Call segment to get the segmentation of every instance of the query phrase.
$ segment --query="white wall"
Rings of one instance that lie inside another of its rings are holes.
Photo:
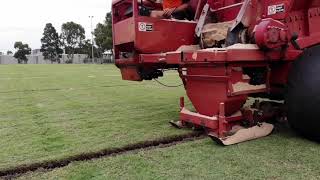
[[[27,56],[28,60],[28,64],[51,64],[51,61],[49,60],[45,60],[43,56],[41,55],[31,55]],[[0,64],[18,64],[17,58],[16,60],[13,56],[4,55],[0,55]],[[76,64],[83,64],[85,59],[89,56],[82,54],[75,54],[74,57],[73,63]],[[63,64],[68,60],[67,55],[62,55],[61,62]]]
[[[12,56],[5,55],[1,55],[0,58],[0,64],[18,64],[18,61]]]

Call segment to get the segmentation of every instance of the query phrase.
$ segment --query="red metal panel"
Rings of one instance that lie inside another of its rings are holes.
[[[217,81],[211,78],[200,78],[187,77],[186,80],[187,81],[186,88],[187,94],[189,98],[192,102],[196,110],[201,114],[208,116],[212,116],[218,114],[219,108],[219,103],[223,102],[227,97],[226,93],[227,87],[226,82]],[[192,76],[198,75],[217,76],[226,76],[226,71],[223,65],[220,67],[189,67],[187,70],[187,75]]]
[[[292,50],[288,50],[286,53],[284,60],[291,61],[296,60],[303,52],[303,50],[296,50],[293,48],[288,48]]]
[[[167,65],[168,64],[181,64],[182,62],[182,56],[181,52],[174,52],[172,53],[167,53],[166,58]]]
[[[207,49],[209,50],[203,50],[192,52],[184,52],[183,54],[184,58],[183,61],[187,63],[207,62],[225,62],[227,59],[227,54],[225,49],[218,50],[213,50]]]
[[[122,79],[125,80],[138,81],[142,81],[142,80],[138,72],[137,67],[133,66],[126,66],[121,68],[120,68],[122,76]]]
[[[217,49],[209,50],[211,49],[197,51],[193,52],[185,52],[184,55],[184,62],[221,62],[242,61],[259,61],[264,60],[266,59],[265,54],[265,53],[258,49],[252,49],[242,48],[234,49],[230,48],[226,49],[222,48],[221,49],[215,48]]]
[[[315,35],[320,33],[320,8],[318,7],[319,8],[315,8],[309,9],[308,15],[309,19],[308,17],[309,23],[309,32],[312,36],[316,36]]]
[[[121,1],[123,0],[112,0],[112,5],[116,4]]]
[[[258,61],[265,60],[266,58],[264,54],[261,50],[257,49],[229,49],[227,55],[227,61],[231,62],[232,61]]]
[[[207,0],[190,0],[189,6],[190,6],[193,11],[194,11],[195,15],[194,19],[197,20],[200,18],[203,8],[207,2]]]
[[[140,63],[162,63],[160,62],[166,63],[166,61],[162,61],[166,59],[166,54],[141,54],[140,57]]]
[[[208,0],[208,4],[209,4],[211,9],[216,13],[220,22],[229,21],[230,21],[234,20],[237,16],[240,10],[241,6],[233,6],[231,5],[237,4],[243,2],[243,0]]]
[[[194,34],[195,29],[196,25],[196,22],[188,21],[170,20],[158,19],[147,17],[143,17],[141,16],[136,19],[135,38],[135,46],[136,50],[142,53],[157,53],[173,51],[177,50],[180,46],[185,45],[191,45],[195,43]],[[153,29],[149,31],[141,31],[138,25],[142,23],[149,25]]]
[[[125,66],[133,66],[137,65],[138,61],[137,59],[133,58],[129,58],[125,59],[116,59],[116,65],[120,67]]]
[[[140,54],[141,63],[162,63],[179,65],[180,64],[191,64],[217,62],[215,63],[232,62],[238,63],[243,62],[251,63],[262,61],[277,61],[281,59],[284,60],[294,60],[303,52],[300,50],[288,50],[283,58],[281,51],[272,51],[267,53],[262,51],[258,49],[232,49],[234,48],[227,49],[221,48],[221,50],[218,49],[214,50],[204,50],[184,52],[179,52],[181,51],[174,52],[155,54]]]
[[[181,52],[170,52],[172,53],[168,53],[152,54],[141,54],[140,57],[140,63],[164,63],[170,65],[177,65],[181,64]]]
[[[310,36],[302,38],[299,38],[297,41],[299,45],[302,49],[310,47],[314,45],[319,44],[320,34],[318,33],[314,33],[316,34],[313,34]]]
[[[122,75],[122,79],[124,80],[141,81],[143,81],[142,80],[138,72],[138,68],[136,64],[137,64],[137,59],[131,58],[127,59],[117,59],[116,62],[118,69],[119,67]]]
[[[245,102],[246,96],[240,96],[228,97],[228,83],[230,78],[233,78],[232,74],[227,74],[226,66],[223,64],[220,65],[208,66],[203,65],[195,66],[191,66],[187,68],[187,75],[183,76],[184,79],[186,79],[186,88],[187,94],[189,98],[192,102],[196,110],[201,114],[208,116],[212,116],[218,114],[219,110],[219,103],[225,103],[225,111],[228,116],[238,110],[243,104]],[[241,81],[239,79],[234,81]]]
[[[214,130],[218,129],[218,122],[219,124],[218,118],[214,116],[214,117],[205,116],[197,113],[191,112],[184,108],[183,108],[180,113],[180,120],[182,120],[185,122],[190,122],[190,123],[205,127],[210,128],[208,129]]]
[[[240,113],[232,116],[225,116],[225,104],[220,102],[219,107],[219,114],[214,116],[207,116],[197,113],[192,112],[183,107],[181,107],[180,116],[180,120],[182,124],[190,123],[196,126],[204,127],[207,131],[208,133],[217,135],[219,137],[225,137],[227,132],[231,129],[233,125],[237,124],[241,121],[244,120],[244,116]]]
[[[115,24],[114,25],[114,33],[113,31],[114,41],[115,45],[126,44],[124,43],[134,42],[135,40],[135,34],[133,30],[134,29],[134,18],[132,17],[127,19],[126,19]]]

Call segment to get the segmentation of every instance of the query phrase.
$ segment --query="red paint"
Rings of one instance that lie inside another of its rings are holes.
[[[261,22],[256,26],[255,31],[255,36],[256,44],[261,48],[273,49],[280,48],[288,44],[288,39],[289,41],[290,37],[288,34],[288,30],[286,26],[281,22],[270,18],[268,18],[261,20]]]
[[[255,37],[256,45],[233,46],[226,48],[181,52],[175,51],[182,45],[190,45],[196,43],[194,34],[196,22],[192,22],[156,19],[139,16],[137,0],[113,0],[113,15],[114,48],[117,67],[121,69],[123,80],[143,81],[141,74],[159,69],[177,68],[186,90],[188,96],[197,112],[190,112],[184,106],[184,100],[180,98],[180,121],[184,124],[189,123],[206,128],[212,134],[221,137],[235,125],[247,119],[252,125],[253,121],[252,112],[242,110],[242,114],[234,114],[241,109],[249,94],[260,92],[265,93],[283,93],[280,87],[286,85],[288,73],[292,62],[304,51],[295,48],[290,42],[293,35],[298,34],[297,44],[303,49],[320,43],[320,1],[314,0],[307,1],[295,0],[251,0],[249,4],[248,0],[207,0],[213,10],[217,10],[218,20],[223,22],[236,19],[247,27],[250,37]],[[246,68],[264,68],[268,71],[265,76],[266,88],[236,92],[232,85],[239,83],[244,83],[248,82],[243,71]],[[196,19],[198,19],[205,0],[192,0],[193,8],[197,13]],[[140,31],[138,24],[142,22],[152,26],[152,31]],[[131,16],[124,15],[128,6],[133,6],[133,12]],[[120,56],[124,52],[131,52],[131,56],[127,58]],[[231,6],[242,1],[244,5],[240,11],[240,6]],[[270,9],[273,5],[276,9]],[[194,5],[198,4],[197,9]]]

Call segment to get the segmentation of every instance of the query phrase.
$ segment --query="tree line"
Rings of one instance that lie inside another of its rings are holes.
[[[52,24],[53,23],[47,23],[44,29],[43,36],[41,39],[41,51],[45,59],[55,62],[60,63],[60,60],[64,51],[62,50],[64,49],[68,59],[66,63],[73,63],[74,54],[86,54],[92,59],[92,50],[91,52],[92,45],[91,41],[85,37],[85,29],[81,25],[71,21],[62,24],[60,35]],[[93,33],[95,37],[94,53],[94,57],[101,57],[104,52],[112,49],[113,45],[112,36],[112,18],[111,13],[107,13],[105,19],[103,23],[98,23]],[[18,61],[18,63],[28,63],[27,55],[31,54],[31,49],[29,45],[19,41],[20,42],[15,42],[14,47],[16,51],[14,56]],[[8,51],[7,54],[12,53]]]

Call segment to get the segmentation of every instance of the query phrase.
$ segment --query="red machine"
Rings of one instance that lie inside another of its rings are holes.
[[[151,80],[162,76],[165,69],[176,69],[179,73],[189,98],[197,112],[191,112],[184,107],[184,101],[181,97],[180,120],[172,124],[178,127],[192,126],[205,129],[210,136],[227,145],[265,136],[272,132],[273,126],[263,122],[268,119],[280,115],[287,118],[292,127],[298,132],[312,139],[320,140],[320,123],[317,111],[320,104],[320,78],[318,70],[320,70],[320,59],[317,58],[320,54],[320,0],[190,0],[190,8],[195,15],[193,20],[157,19],[139,15],[139,10],[142,6],[135,0],[113,0],[113,24],[114,50],[117,67],[121,70],[123,79],[136,81]],[[242,108],[249,96],[272,98],[276,97],[285,100],[285,113],[280,112],[278,105],[257,103],[251,108]],[[162,9],[158,4],[154,4],[154,9]]]

